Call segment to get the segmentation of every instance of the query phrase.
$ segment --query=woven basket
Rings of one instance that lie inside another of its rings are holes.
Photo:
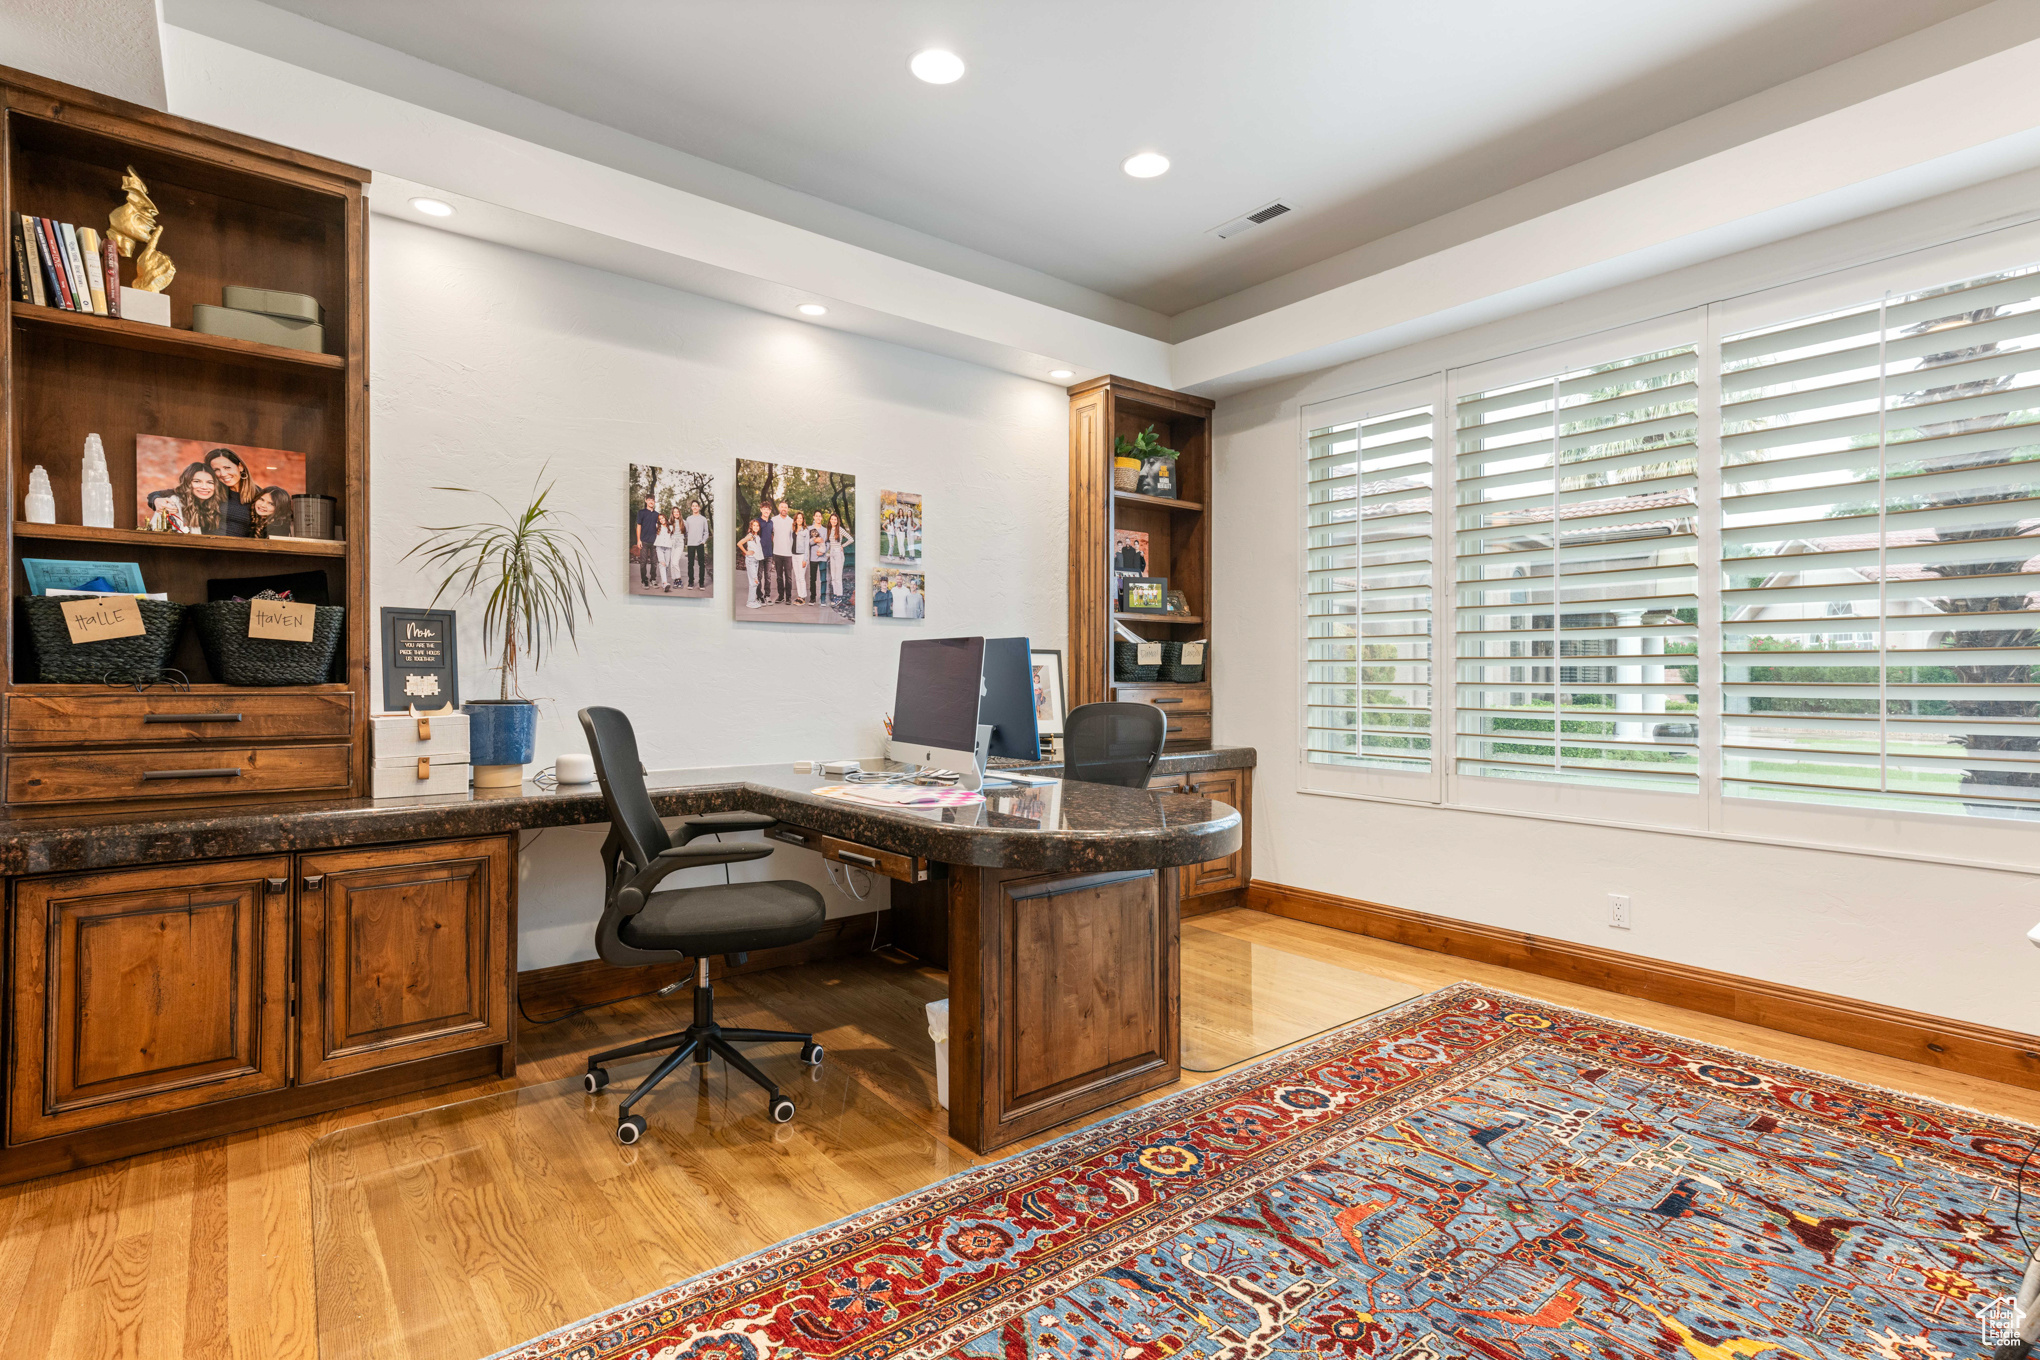
[[[246,686],[314,685],[326,682],[344,631],[345,607],[317,605],[313,634],[309,642],[248,637],[250,605],[247,601],[222,601],[192,607],[191,611],[213,680],[227,685]]]
[[[1152,682],[1161,678],[1162,667],[1158,665],[1143,666],[1136,664],[1139,644],[1125,641],[1114,641],[1114,679],[1120,682]]]
[[[64,597],[24,597],[18,602],[27,619],[40,680],[46,683],[98,684],[107,682],[130,683],[161,678],[175,649],[186,606],[164,601],[136,599],[145,629],[142,635],[73,644],[64,617]]]
[[[1203,661],[1194,666],[1186,666],[1182,663],[1183,643],[1171,641],[1164,643],[1161,679],[1171,682],[1194,683],[1203,681],[1209,658],[1209,643],[1204,644]]]

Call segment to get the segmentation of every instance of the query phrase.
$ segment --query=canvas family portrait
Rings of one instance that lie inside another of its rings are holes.
[[[137,527],[157,532],[246,537],[287,537],[293,534],[292,496],[306,493],[306,457],[296,452],[155,435],[136,436]]]
[[[872,611],[875,617],[918,619],[925,617],[925,593],[923,573],[894,568],[881,565],[873,572]]]
[[[739,459],[736,464],[736,560],[742,575],[732,596],[734,616],[741,621],[847,625],[855,621],[855,476],[787,464]]]
[[[919,569],[922,561],[922,538],[923,516],[922,497],[916,493],[880,490],[879,560],[888,564]]]
[[[629,553],[627,593],[703,598],[713,596],[714,543],[713,532],[715,509],[712,475],[704,471],[630,464],[626,525]]]

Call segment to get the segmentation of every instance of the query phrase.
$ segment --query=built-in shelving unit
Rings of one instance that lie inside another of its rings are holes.
[[[1119,700],[1157,703],[1169,716],[1170,750],[1208,745],[1211,738],[1210,666],[1225,664],[1223,651],[1205,628],[1210,580],[1211,401],[1109,375],[1071,387],[1069,650],[1066,669],[1071,704]],[[1153,641],[1213,641],[1204,683],[1118,682],[1112,677],[1115,624]],[[1115,607],[1112,561],[1119,528],[1148,534],[1150,575],[1167,577],[1170,589],[1184,592],[1190,612],[1170,615],[1128,612]],[[1112,461],[1117,438],[1131,439],[1153,424],[1164,445],[1177,451],[1177,498],[1156,497],[1114,488]]]
[[[22,744],[50,746],[49,729],[16,721],[32,700],[45,712],[72,702],[78,687],[43,684],[15,600],[24,593],[22,558],[135,561],[148,588],[187,606],[207,602],[214,581],[257,582],[266,575],[323,574],[326,600],[350,611],[342,650],[324,684],[248,692],[252,695],[351,694],[349,790],[365,790],[365,726],[369,700],[366,530],[365,171],[0,67],[5,174],[0,181],[1,232],[24,213],[105,230],[127,166],[145,180],[164,229],[161,248],[175,262],[170,327],[80,313],[19,300],[11,252],[5,260],[7,323],[0,331],[6,432],[5,592],[0,618],[9,638],[5,674],[7,758]],[[134,441],[144,434],[286,450],[305,455],[307,492],[333,497],[344,542],[149,533],[140,527]],[[325,352],[319,354],[192,331],[193,304],[220,304],[229,283],[311,294],[325,310]],[[115,527],[82,526],[81,449],[93,432],[103,441],[114,492]],[[49,473],[59,524],[22,520],[29,470],[38,464]],[[202,694],[220,690],[189,627],[172,662]],[[320,709],[318,741],[335,737],[329,706]],[[294,739],[285,722],[275,740]]]

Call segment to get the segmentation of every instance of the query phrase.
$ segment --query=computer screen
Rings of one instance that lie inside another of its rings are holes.
[[[975,748],[986,641],[981,637],[902,641],[891,732],[894,743],[970,753]]]
[[[1031,659],[1031,640],[1026,637],[986,639],[983,660],[984,687],[978,722],[993,726],[988,755],[1033,761],[1040,758],[1039,741]]]

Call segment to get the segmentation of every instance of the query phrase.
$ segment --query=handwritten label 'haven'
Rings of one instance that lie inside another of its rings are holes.
[[[309,643],[312,639],[316,615],[315,605],[273,600],[252,600],[251,604],[248,637]]]
[[[132,596],[86,596],[67,599],[63,608],[70,639],[75,644],[142,635],[146,631],[136,599]]]

